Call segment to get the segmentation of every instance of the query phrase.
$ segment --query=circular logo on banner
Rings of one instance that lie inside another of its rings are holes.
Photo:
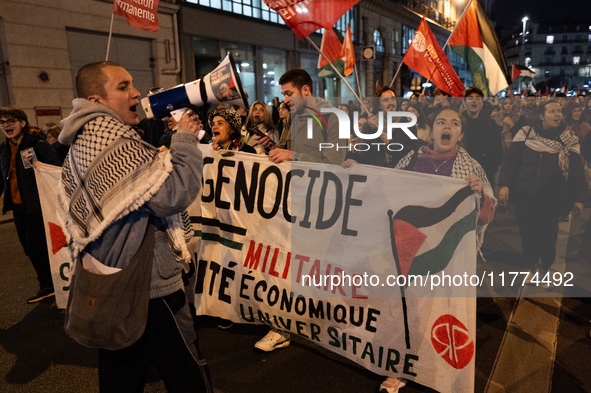
[[[413,37],[412,45],[414,49],[420,52],[424,52],[426,49],[426,40],[424,36],[423,36],[421,32],[416,32],[414,39]]]
[[[453,367],[457,369],[461,369],[468,365],[472,359],[474,355],[475,346],[474,341],[470,338],[469,333],[465,326],[456,318],[452,315],[447,314],[440,317],[436,320],[432,328],[431,335],[431,341],[437,353],[447,362]]]

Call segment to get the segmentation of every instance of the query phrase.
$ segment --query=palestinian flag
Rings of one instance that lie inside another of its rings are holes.
[[[391,222],[390,229],[392,250],[397,270],[402,276],[435,274],[445,269],[451,260],[460,242],[468,232],[475,230],[478,211],[476,207],[469,213],[462,217],[457,218],[456,209],[474,193],[468,185],[458,191],[447,201],[439,207],[432,208],[412,205],[403,207],[394,216],[392,210],[388,211],[388,215]],[[400,286],[405,332],[406,349],[410,349],[410,334],[405,293],[405,287]]]
[[[450,39],[449,44],[452,50],[459,54],[466,62],[472,75],[473,85],[481,90],[488,96],[492,96],[504,89],[509,85],[507,64],[501,47],[491,23],[478,1],[473,0],[460,21]]]
[[[350,26],[348,26],[343,45],[333,29],[326,29],[321,44],[321,50],[332,63],[339,72],[346,77],[352,74],[356,60],[355,57]],[[339,77],[324,57],[320,53],[318,61],[318,66],[321,70],[318,75],[319,77],[330,78]]]
[[[407,206],[399,210],[392,219],[392,248],[397,267],[400,273],[406,276],[411,275],[420,275],[435,274],[445,269],[448,265],[458,245],[465,235],[471,231],[475,230],[478,210],[476,208],[463,217],[455,217],[454,213],[458,207],[475,193],[467,186],[458,191],[447,201],[439,207],[432,208],[421,206]]]
[[[531,81],[535,75],[535,73],[528,68],[524,66],[518,65],[513,65],[512,68],[512,81],[515,81],[527,83]]]

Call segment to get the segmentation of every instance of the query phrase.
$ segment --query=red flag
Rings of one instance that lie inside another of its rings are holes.
[[[427,78],[432,80],[437,87],[451,95],[457,97],[463,97],[464,87],[430,29],[424,17],[423,18],[416,32],[411,45],[403,58],[403,62],[405,63],[416,72]]]
[[[157,31],[159,28],[158,13],[157,15],[158,4],[159,0],[115,0],[113,6],[113,14],[126,17],[129,25],[138,28],[153,32]]]
[[[285,22],[300,39],[302,39],[321,28],[331,29],[341,17],[346,12],[356,4],[360,0],[292,0],[288,1],[282,0],[264,0],[264,3],[279,14]]]
[[[320,48],[322,53],[328,58],[330,62],[334,62],[340,59],[343,45],[341,44],[339,39],[336,34],[332,28],[328,29],[325,29],[322,39]],[[318,61],[318,68],[321,68],[328,64],[325,58],[320,54]]]
[[[345,66],[344,75],[347,77],[353,73],[356,61],[353,43],[352,40],[352,32],[349,25],[348,25],[342,48],[341,58],[344,58],[345,62]]]

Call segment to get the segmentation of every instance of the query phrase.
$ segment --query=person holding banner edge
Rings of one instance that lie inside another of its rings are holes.
[[[146,327],[140,339],[129,347],[113,351],[99,348],[99,388],[101,392],[119,392],[142,391],[145,384],[147,368],[150,363],[158,369],[169,392],[189,391],[212,392],[208,367],[199,350],[198,338],[183,288],[182,276],[183,265],[190,257],[186,245],[187,223],[181,215],[197,196],[201,183],[202,158],[196,146],[199,128],[190,110],[182,115],[177,133],[171,137],[171,149],[162,152],[143,141],[132,127],[138,123],[139,92],[134,88],[131,75],[116,62],[101,62],[84,65],[76,74],[76,87],[79,98],[74,99],[72,115],[62,121],[64,128],[59,141],[71,146],[58,193],[58,215],[65,229],[71,256],[76,258],[81,254],[106,267],[122,268],[137,251],[150,220],[154,222],[156,230],[150,288],[150,297]],[[93,199],[92,215],[86,209],[85,200],[78,198],[81,193]],[[89,181],[80,184],[74,179],[83,177]],[[102,189],[97,190],[93,181],[97,179]],[[116,165],[119,160],[127,165]]]
[[[478,218],[477,237],[478,247],[482,244],[485,227],[494,219],[496,201],[493,195],[493,191],[482,167],[458,144],[464,136],[461,117],[458,111],[449,107],[445,107],[434,113],[431,135],[433,143],[428,146],[424,146],[412,151],[399,161],[396,168],[411,171],[465,179],[470,189],[479,196],[481,206]],[[379,386],[378,393],[395,393],[407,384],[404,378],[389,377]]]
[[[0,127],[7,139],[0,145],[0,169],[3,179],[0,183],[0,195],[4,194],[2,214],[12,210],[15,224],[21,245],[36,271],[39,289],[35,295],[27,299],[27,303],[34,303],[50,297],[54,296],[54,287],[51,274],[47,244],[45,240],[45,230],[37,186],[32,161],[37,160],[52,165],[61,166],[61,161],[56,150],[39,135],[31,133],[27,115],[22,109],[8,107],[0,109]]]
[[[336,116],[324,115],[327,119],[328,129],[323,132],[314,125],[314,140],[308,143],[305,137],[307,132],[306,127],[308,115],[305,110],[310,109],[318,111],[322,108],[333,107],[321,98],[313,97],[313,82],[310,76],[304,69],[292,69],[283,74],[279,80],[284,98],[283,104],[291,111],[291,120],[290,127],[283,132],[277,147],[269,151],[269,158],[276,163],[287,161],[302,161],[323,162],[338,165],[344,160],[346,154],[344,149],[339,150],[333,149],[327,153],[312,150],[309,146],[318,146],[318,142],[338,143],[338,122]],[[272,327],[267,334],[255,344],[254,350],[258,352],[270,352],[290,345],[290,333]],[[270,148],[274,144],[269,137],[260,137],[254,134],[252,138],[265,148]],[[295,131],[293,125],[297,125]]]

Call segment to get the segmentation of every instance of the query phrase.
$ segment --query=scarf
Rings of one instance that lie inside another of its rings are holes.
[[[552,154],[558,153],[559,166],[562,171],[563,176],[568,179],[570,156],[571,151],[580,155],[580,148],[578,139],[571,130],[564,130],[559,136],[559,141],[546,138],[541,136],[531,127],[524,127],[515,136],[514,142],[525,142],[525,145],[531,149],[538,152],[544,152]]]
[[[100,112],[96,117],[87,122],[78,133],[62,170],[62,179],[58,193],[58,214],[67,233],[71,255],[74,259],[90,243],[99,238],[105,229],[113,223],[143,206],[159,189],[173,170],[170,151],[161,152],[141,140],[133,128],[122,123],[119,119]],[[167,234],[167,242],[176,260],[183,263],[191,259],[186,245],[187,237],[190,232],[190,223],[186,213],[157,218]]]

